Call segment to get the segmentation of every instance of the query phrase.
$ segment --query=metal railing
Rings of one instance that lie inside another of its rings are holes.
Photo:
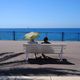
[[[48,36],[49,40],[58,41],[80,41],[80,32],[40,32],[40,36],[36,39],[39,40],[44,40],[42,39],[46,36]],[[23,32],[17,31],[19,32],[15,31],[0,31],[0,40],[24,40],[24,35],[27,33],[29,32]]]

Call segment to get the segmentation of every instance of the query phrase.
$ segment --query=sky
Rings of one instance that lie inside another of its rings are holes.
[[[67,28],[65,27],[70,28],[80,28],[80,0],[0,0],[0,28]]]

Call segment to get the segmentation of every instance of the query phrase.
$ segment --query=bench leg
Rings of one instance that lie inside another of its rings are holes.
[[[26,60],[25,58],[27,64],[28,62],[28,53],[26,51],[24,52],[26,55]]]
[[[37,58],[37,53],[33,53],[35,54],[35,58]]]
[[[28,62],[28,53],[26,53],[26,62]]]
[[[63,45],[61,48],[61,53],[60,51],[59,57],[60,61],[63,61],[63,56],[62,58],[63,52]]]
[[[63,60],[62,55],[62,53],[60,53],[59,56],[59,60],[62,61]]]

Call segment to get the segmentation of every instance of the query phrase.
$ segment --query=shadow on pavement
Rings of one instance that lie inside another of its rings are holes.
[[[36,64],[40,65],[49,64],[57,64],[60,65],[58,64],[69,65],[75,65],[75,64],[70,62],[66,59],[63,59],[61,62],[59,59],[53,58],[47,57],[49,58],[45,58],[37,57],[39,58],[34,59],[36,58],[31,58],[28,60],[28,64]],[[0,63],[0,66],[2,66],[10,64],[19,64],[17,65],[21,64],[25,64],[27,62],[24,60],[17,60],[19,61],[6,62],[4,62]],[[18,55],[18,54],[17,53],[17,55]],[[19,55],[20,55],[20,54],[19,53]]]
[[[65,69],[57,68],[59,69],[55,68],[15,68],[15,69],[1,70],[0,71],[0,76],[4,76],[2,75],[7,76],[7,75],[10,76],[16,76],[14,75],[19,76],[33,76],[31,75],[36,76],[43,76],[41,75],[47,76],[48,74],[48,76],[52,75],[63,76],[70,75],[68,76],[73,75],[75,75],[80,76],[80,71],[69,69]]]
[[[63,59],[61,62],[59,59],[53,58],[46,56],[48,57],[43,58],[39,57],[35,59],[29,59],[29,63],[32,64],[62,64],[69,65],[73,65],[75,64],[70,62],[66,59]]]
[[[25,53],[13,53],[15,54],[7,53],[3,53],[1,54],[0,53],[0,57],[2,55],[4,55],[4,56],[0,58],[0,62],[3,61],[16,57]],[[8,54],[10,55],[5,55],[7,54]]]

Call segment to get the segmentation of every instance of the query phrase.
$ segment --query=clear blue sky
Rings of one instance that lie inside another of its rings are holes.
[[[38,28],[43,27],[45,28],[54,27],[52,28],[57,27],[74,27],[72,28],[76,27],[80,27],[80,0],[0,0],[0,28],[16,28],[16,27],[18,28],[29,27],[27,28],[40,27]]]

